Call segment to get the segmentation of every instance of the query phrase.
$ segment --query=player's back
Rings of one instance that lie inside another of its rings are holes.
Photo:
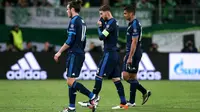
[[[127,35],[126,33],[127,37],[126,52],[126,54],[129,54],[130,50],[131,50],[132,38],[134,38],[138,37],[137,46],[136,44],[136,49],[135,53],[139,55],[143,54],[142,53],[141,46],[142,32],[142,28],[140,22],[136,19],[135,19],[129,23],[127,30]]]
[[[118,47],[117,49],[118,34],[118,28],[117,21],[113,18],[109,19],[111,20],[105,21],[105,25],[102,27],[105,29],[108,31],[109,31],[109,33],[108,38],[107,36],[105,40],[104,38],[104,52],[115,51],[117,51]]]
[[[81,17],[77,15],[78,16],[75,16],[72,18],[68,27],[68,31],[69,35],[72,34],[76,35],[75,36],[75,40],[70,47],[68,51],[68,52],[79,53],[84,53],[84,51],[86,43],[86,25],[84,21]]]

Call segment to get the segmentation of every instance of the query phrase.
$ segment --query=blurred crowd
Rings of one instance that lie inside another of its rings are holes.
[[[162,12],[160,16],[162,17],[162,22],[160,23],[166,23],[171,21],[175,19],[175,15],[178,16],[178,15],[183,16],[181,15],[187,14],[191,16],[192,12],[191,11],[193,10],[187,11],[181,9],[187,8],[191,8],[192,9],[196,8],[200,8],[200,0],[82,0],[83,2],[83,6],[84,8],[97,7],[104,4],[108,4],[112,7],[122,7],[125,5],[130,4],[134,4],[139,9],[149,9],[154,10],[155,15],[156,14],[158,13],[158,9],[162,7]],[[39,6],[46,7],[62,7],[60,6],[66,7],[69,1],[72,1],[70,0],[0,0],[0,7],[24,7],[41,7]],[[196,15],[200,14],[200,12],[198,13],[197,11],[198,14]]]
[[[23,33],[19,27],[18,25],[14,25],[10,31],[9,35],[8,36],[8,40],[6,44],[6,48],[3,52],[38,52],[50,52],[55,53],[56,51],[56,47],[48,42],[49,41],[44,42],[43,47],[43,49],[41,49],[41,44],[40,46],[40,50],[38,50],[38,46],[34,45],[33,45],[31,41],[24,42],[23,39]],[[195,45],[194,40],[190,39],[186,41],[185,40],[184,45],[180,52],[191,53],[197,53],[198,51],[197,47]],[[94,42],[89,42],[88,51],[91,52],[96,52],[98,53],[103,52],[103,49],[101,45],[94,44],[96,43]],[[148,49],[144,49],[144,53],[145,52],[159,53],[159,47],[157,43],[151,43]],[[119,51],[119,52],[124,53],[125,53],[125,49],[126,43],[118,43]],[[1,49],[2,47],[0,46],[0,51],[2,51]],[[200,49],[199,50],[200,52]]]
[[[160,0],[83,0],[83,6],[86,8],[92,7],[99,6],[103,4],[109,4],[109,5],[117,7],[122,6],[128,4],[134,4],[136,3],[137,8],[153,8],[158,7],[159,2]],[[32,7],[45,6],[50,7],[54,6],[57,7],[62,6],[66,6],[69,1],[72,1],[70,0],[0,0],[1,5],[5,7],[10,6],[28,7]],[[161,0],[161,2],[161,3],[164,8],[167,7],[174,7],[182,5],[193,6],[200,6],[200,0]]]
[[[9,35],[8,36],[8,40],[6,44],[6,49],[3,51],[7,52],[5,51],[12,52],[37,52],[40,50],[38,50],[36,45],[33,45],[31,41],[24,42],[23,39],[23,33],[19,27],[18,25],[14,25],[10,31]],[[43,49],[39,51],[42,52],[51,52],[55,53],[56,51],[55,46],[50,44],[47,40],[44,44]],[[1,49],[1,45],[0,47],[0,51],[2,51]]]
[[[188,53],[197,53],[198,51],[198,50],[195,45],[193,41],[192,40],[188,40],[185,44],[183,50],[182,48],[181,52]]]
[[[33,45],[31,41],[27,41],[29,42],[24,42],[25,44],[26,45],[22,47],[24,48],[20,50],[13,44],[8,42],[6,44],[6,49],[5,50],[1,50],[2,47],[0,45],[0,52],[47,52],[56,53],[56,50],[54,45],[52,45],[47,41],[44,43],[43,48],[43,49],[39,51],[36,45]]]
[[[45,6],[50,7],[54,6],[57,7],[62,6],[66,6],[70,0],[1,0],[2,6],[7,7],[7,6],[11,6],[28,7],[32,7]],[[122,4],[127,4],[134,3],[132,2],[136,0],[83,0],[83,6],[86,8],[97,6],[100,6],[102,4],[110,4],[112,6],[118,6]]]
[[[185,7],[200,8],[200,0],[83,0],[83,7],[87,8],[92,7],[98,7],[103,4],[108,4],[113,7],[121,7],[127,4],[135,4],[137,8],[141,9],[145,8],[146,9],[155,9],[157,8],[161,6],[162,8],[162,18],[163,23],[173,20],[175,18],[175,14],[179,14],[182,12],[178,12],[173,8],[177,8],[181,9],[181,7]],[[0,0],[0,6],[7,7],[41,7],[39,6],[46,7],[54,7],[67,6],[68,2],[72,0]],[[26,44],[24,44],[22,34],[20,34],[20,32],[22,33],[19,28],[18,26],[14,26],[9,35],[9,40],[7,43],[7,47],[6,51],[31,51],[33,52],[38,51],[37,46],[33,45],[32,46],[32,42],[26,42]],[[197,52],[197,48],[195,46],[193,41],[189,41],[185,43],[184,48],[180,51],[183,52]],[[51,45],[49,42],[45,42],[44,45],[42,52],[55,52],[55,46]],[[92,41],[89,46],[90,51],[93,52],[102,52],[102,50],[101,46],[96,46]],[[159,47],[156,43],[152,43],[149,47],[148,52],[159,52],[158,47]],[[15,36],[22,39],[16,40],[14,40]],[[124,49],[123,46],[120,51],[120,52],[124,52],[125,47]],[[186,14],[185,11],[184,14]],[[159,5],[161,2],[160,6]],[[1,50],[1,45],[0,48]]]
[[[166,23],[171,21],[175,19],[175,15],[180,14],[180,16],[187,13],[187,14],[192,14],[192,10],[188,12],[180,9],[189,8],[200,8],[200,0],[82,0],[83,2],[83,6],[84,8],[97,7],[104,4],[108,4],[112,7],[122,7],[125,5],[130,4],[134,4],[139,9],[150,9],[156,11],[153,13],[157,14],[158,12],[158,8],[161,8],[162,6],[162,16],[161,14],[162,19],[162,23]],[[70,0],[0,0],[0,7],[41,7],[39,6],[46,7],[62,7],[60,6],[66,7],[69,1],[72,1]]]

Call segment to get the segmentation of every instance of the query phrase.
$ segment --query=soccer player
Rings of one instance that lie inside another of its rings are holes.
[[[126,104],[124,89],[123,85],[122,85],[120,77],[121,77],[119,57],[117,45],[118,35],[118,26],[117,21],[113,18],[110,7],[107,5],[102,5],[99,10],[100,18],[101,18],[97,23],[99,27],[98,29],[99,39],[103,41],[104,43],[104,53],[102,59],[99,64],[98,67],[97,74],[95,79],[95,83],[94,87],[93,92],[97,97],[102,87],[102,79],[103,75],[107,76],[108,78],[112,78],[112,80],[114,83],[116,87],[118,94],[120,98],[120,105],[116,107],[123,109],[127,109],[128,107]],[[78,103],[82,106],[86,106],[87,102],[80,102]]]
[[[80,0],[75,0],[77,1],[72,1],[68,3],[67,10],[67,14],[70,19],[71,17],[71,20],[68,27],[68,38],[64,44],[56,54],[55,53],[54,60],[57,62],[59,58],[63,51],[68,50],[67,54],[68,53],[66,65],[66,70],[68,78],[67,77],[67,82],[69,89],[69,107],[63,110],[62,112],[76,112],[75,107],[76,91],[78,91],[83,94],[89,97],[90,100],[89,101],[90,106],[88,107],[93,108],[95,104],[95,102],[96,96],[80,83],[78,81],[77,83],[75,78],[76,78],[79,76],[81,68],[85,58],[85,54],[84,50],[86,42],[86,34],[85,36],[86,30],[86,25],[84,21],[79,15],[80,10],[82,1]]]
[[[129,26],[128,24],[127,32],[126,36],[127,36],[126,50],[126,54],[124,58],[123,67],[123,77],[129,84],[130,82],[130,98],[128,103],[126,104],[129,106],[135,106],[135,102],[136,90],[137,88],[143,95],[143,100],[142,105],[146,103],[151,93],[148,89],[147,91],[141,84],[140,85],[137,79],[137,75],[140,59],[141,61],[142,53],[141,46],[142,32],[142,28],[140,22],[136,19],[135,14],[135,7],[131,5],[127,5],[124,9],[124,15],[125,19],[129,21]]]

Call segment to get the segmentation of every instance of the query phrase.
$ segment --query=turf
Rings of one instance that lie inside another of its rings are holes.
[[[119,99],[113,83],[109,80],[105,80],[103,83],[103,87],[100,94],[102,99],[101,99],[98,110],[97,112],[124,112],[122,111],[129,112],[198,112],[200,109],[200,86],[199,88],[200,82],[198,81],[140,81],[144,86],[152,91],[152,95],[149,100],[145,105],[141,106],[141,95],[138,91],[136,100],[137,106],[130,108],[127,110],[111,110],[111,107],[119,104]],[[37,81],[14,81],[0,80],[0,112],[57,112],[61,110],[68,105],[68,91],[66,83],[64,80],[59,80]],[[91,90],[95,81],[80,81]],[[78,112],[92,112],[89,109],[81,107],[77,104],[76,107]],[[89,100],[84,96],[78,92],[77,97],[77,101],[82,101]],[[125,82],[123,82],[126,92],[126,97],[129,98],[129,85]]]

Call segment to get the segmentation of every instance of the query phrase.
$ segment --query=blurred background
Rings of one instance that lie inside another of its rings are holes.
[[[190,70],[195,70],[192,68],[198,68],[197,71],[200,69],[200,65],[192,67],[188,64],[185,64],[188,59],[194,59],[192,53],[199,56],[200,46],[200,0],[83,0],[83,7],[80,14],[87,24],[87,41],[86,50],[92,59],[87,59],[86,64],[83,68],[90,72],[96,70],[96,66],[101,57],[102,48],[103,46],[102,42],[98,40],[97,29],[96,23],[99,18],[98,10],[101,5],[108,4],[112,7],[112,11],[113,15],[118,21],[120,28],[118,45],[121,58],[125,52],[126,36],[126,30],[128,22],[123,18],[123,7],[128,4],[135,4],[137,9],[136,16],[143,26],[142,43],[142,47],[145,54],[143,60],[140,64],[140,71],[142,72],[153,71],[154,74],[160,74],[157,79],[169,79],[170,75],[170,67],[176,72],[173,67],[178,64],[183,66],[188,65]],[[67,29],[70,18],[67,17],[66,11],[66,7],[69,1],[70,0],[0,0],[0,53],[2,57],[7,57],[9,54],[10,59],[6,62],[0,58],[3,70],[0,70],[1,78],[8,78],[8,76],[14,76],[8,74],[8,70],[28,70],[32,69],[29,64],[25,67],[19,64],[31,63],[26,60],[20,61],[18,60],[27,54],[25,53],[34,53],[32,55],[40,66],[39,68],[45,70],[47,74],[46,78],[63,78],[62,75],[58,77],[55,76],[56,72],[51,71],[52,66],[53,67],[59,68],[60,74],[63,74],[64,70],[65,58],[61,61],[60,68],[53,62],[52,57],[54,54],[67,39]],[[178,53],[182,56],[175,65],[170,66],[170,61],[174,60],[174,57],[170,58],[170,54],[174,54]],[[183,53],[190,53],[189,58],[185,57]],[[43,58],[47,53],[51,53],[45,59]],[[159,63],[163,61],[163,64]],[[27,79],[23,77],[22,79]]]
[[[83,0],[83,9],[81,15],[85,20],[88,26],[87,35],[88,41],[86,51],[93,49],[92,46],[97,47],[103,45],[97,39],[96,22],[99,18],[98,11],[99,6],[103,4],[109,4],[112,8],[112,12],[115,18],[118,20],[120,28],[120,32],[119,47],[123,53],[125,46],[125,35],[127,23],[123,16],[123,6],[127,4],[136,4],[137,10],[136,17],[140,20],[143,27],[143,48],[145,52],[198,52],[200,48],[200,38],[198,38],[200,34],[199,30],[200,6],[200,0]],[[19,51],[24,50],[39,51],[53,51],[58,50],[59,45],[62,45],[66,38],[66,31],[68,23],[70,19],[66,16],[66,6],[69,0],[0,0],[0,43],[1,47],[0,51]],[[23,49],[20,50],[15,47],[13,43],[12,36],[10,32],[16,25],[22,31],[23,41]],[[189,42],[193,48],[187,50],[187,47]]]
[[[98,38],[97,26],[96,23],[99,18],[98,10],[101,5],[108,4],[112,7],[112,14],[119,24],[119,36],[118,43],[121,66],[125,54],[126,36],[125,38],[128,23],[123,16],[123,7],[127,4],[135,4],[137,8],[136,17],[140,21],[143,28],[142,41],[143,55],[139,66],[139,70],[137,75],[139,80],[146,80],[139,82],[146,88],[152,91],[152,95],[147,103],[143,106],[140,105],[141,101],[141,93],[137,92],[136,102],[137,106],[129,109],[125,112],[198,112],[200,109],[200,94],[199,81],[193,80],[200,80],[200,52],[200,24],[200,0],[82,0],[84,1],[82,10],[80,14],[87,24],[87,41],[85,59],[82,69],[78,78],[83,84],[91,90],[93,89],[94,81],[98,64],[102,56],[102,43]],[[69,0],[0,0],[0,112],[57,112],[68,104],[68,87],[64,79],[67,79],[66,68],[66,52],[61,56],[58,64],[53,59],[54,54],[63,44],[67,38],[67,28],[70,20],[67,16],[66,11],[66,7]],[[104,80],[101,95],[101,102],[98,108],[98,112],[110,112],[112,107],[118,104],[118,97],[114,86],[110,80]],[[126,97],[129,98],[129,89],[130,85],[122,80],[125,89]],[[77,112],[88,112],[88,109],[77,106]],[[77,101],[87,101],[86,97],[78,95]],[[93,80],[91,81],[81,81],[82,80]]]

